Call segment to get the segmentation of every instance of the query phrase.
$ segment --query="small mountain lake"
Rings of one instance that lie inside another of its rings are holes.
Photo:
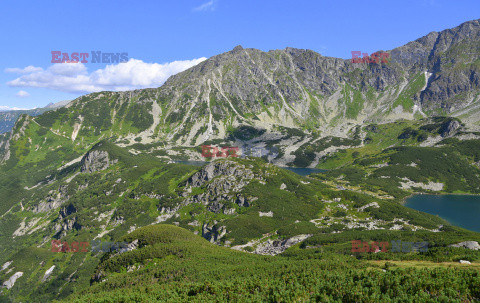
[[[306,176],[313,173],[317,173],[326,171],[326,170],[314,168],[310,168],[290,167],[280,167],[282,168],[293,172],[297,174],[302,176]],[[208,162],[198,161],[175,161],[175,163],[188,164],[186,165],[202,166],[204,165]]]
[[[406,200],[405,206],[414,209],[435,215],[436,215],[448,221],[452,224],[473,231],[480,232],[480,195],[414,195]]]

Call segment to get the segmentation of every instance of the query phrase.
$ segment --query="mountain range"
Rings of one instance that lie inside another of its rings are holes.
[[[461,299],[473,301],[480,298],[477,262],[472,269],[405,267],[407,261],[450,262],[467,259],[473,262],[480,261],[479,234],[452,225],[441,218],[402,206],[406,197],[416,193],[480,193],[480,20],[473,20],[439,33],[434,32],[398,48],[388,51],[390,62],[364,63],[323,56],[313,51],[290,48],[265,52],[239,46],[169,78],[162,87],[123,92],[101,92],[85,95],[59,107],[32,114],[20,114],[11,130],[0,135],[0,285],[0,302],[49,301],[53,299],[82,302],[169,300],[260,300],[280,301],[280,292],[291,301],[314,300],[340,300],[348,297],[351,302],[410,297],[425,299],[452,298],[451,280],[463,280]],[[390,252],[372,253],[351,253],[351,241],[429,241],[431,248],[428,252],[411,251],[400,256]],[[60,252],[51,251],[51,243],[92,243],[99,240],[128,244],[121,250],[108,252],[64,250]],[[201,156],[204,146],[239,147],[239,157],[216,158]],[[302,177],[279,166],[315,167],[329,170]],[[260,147],[268,153],[259,158],[246,155],[245,148]],[[178,159],[206,161],[201,167],[177,163]],[[424,286],[417,288],[401,281],[406,277]],[[345,287],[335,286],[333,275],[344,282]],[[436,281],[434,286],[426,284],[425,275]],[[394,286],[398,293],[385,292]]]
[[[56,103],[51,103],[46,106],[42,108],[38,108],[27,110],[29,109],[23,110],[8,110],[0,111],[0,134],[10,132],[15,124],[16,120],[22,115],[25,114],[31,116],[36,116],[41,114],[47,111],[62,107],[71,101],[61,101]]]

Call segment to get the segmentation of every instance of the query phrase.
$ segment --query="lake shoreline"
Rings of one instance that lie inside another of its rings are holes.
[[[478,219],[480,216],[480,195],[467,193],[456,194],[450,193],[443,194],[441,193],[430,194],[422,193],[417,193],[405,198],[403,206],[439,217],[446,221],[450,224],[459,227],[475,232],[480,232],[480,222]]]
[[[456,196],[479,196],[480,198],[480,194],[464,193],[452,193],[444,192],[446,193],[441,192],[435,193],[430,193],[418,192],[416,193],[412,193],[407,196],[401,200],[400,204],[404,206],[407,202],[408,199],[414,196],[419,195],[441,196],[455,195]]]

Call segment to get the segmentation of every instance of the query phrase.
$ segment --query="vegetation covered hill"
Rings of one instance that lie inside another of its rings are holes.
[[[374,263],[357,259],[353,256],[328,253],[319,247],[305,254],[299,247],[281,257],[261,256],[242,253],[215,246],[200,238],[180,228],[167,225],[156,225],[137,230],[122,239],[128,241],[140,240],[139,249],[122,254],[105,256],[96,271],[95,279],[91,287],[66,299],[71,302],[142,302],[149,301],[172,302],[236,301],[249,302],[294,302],[299,301],[354,302],[389,301],[395,302],[414,301],[434,301],[451,300],[453,294],[457,300],[467,301],[479,299],[480,279],[478,268],[430,266],[428,261],[414,267],[411,263]],[[444,252],[459,253],[453,249],[421,256],[432,260],[437,255],[444,255]]]
[[[18,200],[10,194],[11,204],[0,219],[1,263],[7,266],[0,273],[0,280],[5,283],[16,273],[23,273],[11,289],[2,289],[3,297],[17,301],[61,299],[85,289],[111,292],[114,286],[102,290],[103,280],[115,282],[117,287],[130,285],[130,281],[145,281],[139,284],[162,280],[160,272],[177,282],[193,272],[209,268],[217,279],[209,280],[210,271],[200,272],[188,280],[199,287],[208,281],[219,287],[215,294],[228,297],[224,275],[233,270],[232,282],[241,280],[244,268],[250,266],[254,274],[249,283],[274,283],[275,275],[291,273],[293,281],[304,275],[315,277],[331,278],[325,269],[334,269],[347,280],[365,270],[378,270],[380,280],[385,275],[378,266],[364,261],[369,259],[432,262],[454,262],[462,259],[479,262],[478,252],[447,246],[463,241],[480,241],[480,235],[450,225],[442,219],[401,206],[396,199],[389,199],[359,183],[355,189],[343,190],[337,186],[342,183],[327,180],[336,170],[317,176],[303,177],[256,158],[245,159],[231,158],[216,160],[202,167],[166,163],[149,155],[135,155],[107,141],[101,141],[76,160],[57,168],[45,169],[46,179],[35,179],[19,172],[29,170],[30,166],[24,164],[30,153],[19,159],[14,155],[10,158],[11,172],[17,172]],[[374,241],[428,241],[432,247],[426,253],[366,253],[351,257],[351,240]],[[93,251],[56,253],[51,251],[51,241],[57,239],[67,243],[101,241],[136,243],[136,249],[114,256]],[[450,278],[476,277],[473,272],[463,273],[442,269],[407,269],[413,277],[426,270],[428,275],[442,274]],[[174,298],[184,300],[196,290],[175,282],[175,286],[162,285],[162,293],[168,288]],[[112,293],[113,298],[143,298],[144,285],[134,290],[119,290]],[[335,296],[326,284],[313,282],[305,287],[319,290],[322,296]],[[353,273],[345,266],[331,265],[332,260],[352,261],[359,272]],[[253,292],[251,300],[279,295],[269,287],[267,292]],[[140,279],[135,273],[139,267],[158,273]],[[232,298],[251,290],[240,288],[230,290]],[[318,269],[305,271],[306,262],[318,262]],[[172,271],[165,271],[158,266],[160,260],[169,264]],[[249,254],[277,255],[278,260]],[[466,285],[466,293],[474,297],[473,289]],[[190,262],[202,264],[200,268],[187,266]],[[201,298],[213,295],[199,290]],[[157,223],[178,225],[180,227],[165,227]],[[230,261],[237,256],[246,263]],[[216,259],[218,254],[225,254],[223,261]],[[29,182],[35,183],[28,188],[20,187]],[[85,294],[85,301],[96,296]],[[406,288],[403,293],[412,295],[412,291]],[[225,247],[211,246],[208,241]],[[290,296],[301,296],[295,291]],[[292,292],[288,286],[284,292]],[[466,156],[476,157],[465,152]]]

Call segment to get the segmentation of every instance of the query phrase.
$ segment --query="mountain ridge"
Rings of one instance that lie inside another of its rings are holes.
[[[76,99],[66,108],[83,108],[86,103],[100,99],[109,103],[109,113],[105,112],[114,123],[125,106],[134,111],[132,120],[142,120],[137,129],[121,131],[124,126],[119,124],[120,132],[116,131],[111,133],[132,143],[138,136],[144,144],[156,140],[165,140],[176,146],[197,146],[210,139],[223,139],[230,129],[245,124],[272,130],[277,126],[319,131],[325,136],[332,135],[344,137],[357,124],[362,124],[368,121],[381,123],[404,119],[417,119],[425,115],[449,114],[461,116],[469,126],[477,128],[478,121],[475,114],[479,108],[478,65],[469,54],[464,60],[454,49],[447,55],[445,51],[462,42],[470,46],[468,39],[479,39],[479,20],[473,20],[452,29],[430,34],[390,51],[391,64],[352,64],[350,60],[323,56],[313,51],[290,48],[265,52],[250,48],[236,47],[231,51],[214,56],[192,68],[171,77],[161,87],[127,92],[105,92],[89,94]],[[441,61],[457,62],[452,68],[437,68],[451,63]],[[463,94],[466,100],[451,99]],[[480,53],[478,47],[473,49],[475,56]],[[464,34],[468,30],[472,31],[470,36]],[[438,91],[450,91],[446,95]],[[143,109],[134,108],[142,105]]]
[[[31,116],[35,116],[40,115],[47,111],[56,109],[65,106],[72,101],[67,100],[66,101],[62,101],[54,103],[52,102],[42,108],[38,108],[22,110],[10,110],[0,111],[0,134],[2,134],[11,131],[15,123],[21,115],[25,114]]]

